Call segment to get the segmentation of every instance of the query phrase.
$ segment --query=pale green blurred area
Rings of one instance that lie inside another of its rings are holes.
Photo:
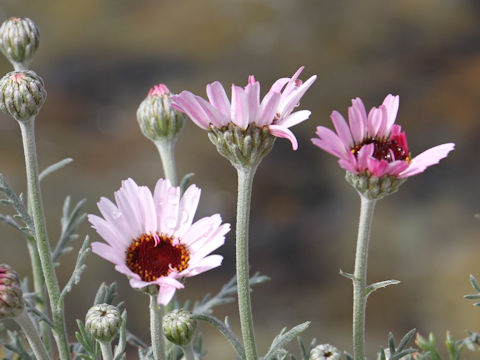
[[[0,4],[0,17],[25,16],[35,20],[42,33],[41,46],[31,67],[44,78],[49,96],[36,124],[41,168],[70,155],[76,162],[44,181],[43,188],[52,242],[59,236],[59,219],[63,198],[70,193],[75,201],[87,198],[87,212],[98,213],[95,205],[101,195],[112,198],[122,179],[132,177],[140,184],[152,186],[162,173],[156,148],[140,134],[135,117],[136,108],[151,86],[163,81],[174,93],[186,89],[205,96],[205,85],[219,79],[228,90],[232,82],[244,86],[249,74],[256,74],[265,91],[276,78],[291,75],[301,65],[306,65],[302,78],[317,74],[319,78],[302,100],[301,108],[312,110],[311,119],[294,128],[301,148],[293,153],[287,140],[279,139],[272,153],[261,164],[255,180],[251,227],[251,269],[269,275],[273,279],[253,292],[254,315],[260,353],[264,354],[273,338],[284,326],[291,327],[310,318],[312,325],[302,337],[308,342],[313,337],[351,352],[351,282],[338,275],[339,269],[352,272],[359,198],[343,179],[344,174],[333,157],[310,144],[317,125],[331,126],[329,115],[334,108],[346,115],[351,98],[360,96],[368,108],[380,104],[387,93],[400,94],[401,102],[398,121],[406,129],[412,155],[443,142],[456,142],[456,150],[442,163],[407,181],[396,194],[378,203],[371,242],[369,281],[400,279],[402,284],[375,292],[369,300],[367,315],[368,355],[372,360],[380,345],[386,346],[388,330],[398,338],[415,326],[424,335],[433,330],[442,344],[447,329],[458,339],[469,329],[480,332],[480,311],[462,296],[472,292],[468,279],[470,273],[480,276],[480,223],[472,216],[480,210],[480,165],[478,161],[480,126],[480,4],[475,0],[402,0],[392,1],[296,0],[201,0],[137,1],[129,0],[35,1],[3,0]],[[195,172],[194,182],[203,190],[197,218],[219,212],[227,222],[234,223],[236,179],[234,170],[216,151],[204,132],[189,122],[177,144],[178,173]],[[83,280],[67,298],[67,324],[73,340],[75,318],[83,318],[101,281],[117,281],[129,315],[129,328],[148,341],[147,299],[130,288],[125,277],[115,272],[111,264],[91,254]],[[14,121],[0,114],[0,168],[17,192],[25,191],[23,156],[19,131]],[[229,233],[226,245],[218,252],[225,256],[223,267],[187,281],[186,289],[179,292],[179,299],[200,299],[205,291],[216,292],[234,273],[234,235]],[[1,226],[0,262],[14,265],[22,276],[28,276],[30,271],[24,238],[9,228]],[[235,358],[227,343],[216,331],[202,324],[209,360]],[[67,281],[76,256],[65,257],[58,272],[62,285]],[[239,335],[235,305],[219,307],[215,315],[222,318],[228,313]],[[80,231],[98,242],[100,238],[86,223]],[[0,59],[0,74],[12,70],[4,58]],[[478,358],[478,354],[466,352],[466,359]],[[128,358],[137,358],[133,351]]]

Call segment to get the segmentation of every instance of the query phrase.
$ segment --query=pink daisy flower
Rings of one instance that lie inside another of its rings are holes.
[[[253,75],[249,76],[248,83],[244,88],[232,84],[231,102],[230,102],[223,86],[217,81],[207,85],[206,89],[209,102],[202,98],[188,91],[184,91],[177,95],[172,96],[172,107],[187,114],[201,129],[209,130],[210,125],[220,128],[232,123],[244,130],[251,124],[260,128],[268,127],[271,134],[277,137],[289,139],[294,150],[299,147],[295,136],[289,128],[309,118],[311,112],[307,110],[292,112],[298,105],[301,98],[316,79],[316,76],[311,76],[304,84],[298,77],[304,68],[302,67],[290,78],[282,78],[276,81],[260,103],[260,83],[256,81]]]
[[[93,252],[114,264],[116,270],[128,276],[132,287],[141,288],[151,285],[159,285],[157,303],[167,305],[177,289],[185,287],[178,279],[194,276],[219,266],[224,258],[219,255],[208,255],[224,243],[225,235],[230,229],[230,224],[223,224],[219,214],[203,218],[193,223],[193,219],[200,197],[201,190],[192,184],[180,197],[180,188],[172,186],[168,180],[158,179],[153,195],[147,186],[138,186],[131,178],[123,181],[120,189],[115,194],[116,204],[103,196],[97,204],[103,218],[90,214],[88,218],[93,227],[107,243],[95,242],[91,245]]]
[[[336,133],[326,127],[318,126],[316,130],[318,137],[312,139],[313,144],[339,158],[339,165],[349,172],[356,174],[368,172],[378,177],[388,175],[400,178],[406,178],[423,172],[427,167],[436,164],[454,149],[454,143],[448,143],[439,145],[427,150],[413,158],[409,152],[406,135],[402,130],[400,125],[395,124],[397,114],[399,106],[399,97],[388,94],[382,105],[377,108],[373,107],[367,115],[363,102],[358,98],[352,100],[352,105],[348,110],[349,125],[338,111],[332,111],[331,117]]]

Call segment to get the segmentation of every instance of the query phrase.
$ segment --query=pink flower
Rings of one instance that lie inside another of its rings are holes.
[[[351,173],[358,174],[366,171],[378,177],[386,175],[394,176],[398,178],[405,178],[421,173],[428,167],[437,163],[455,148],[453,143],[442,144],[427,150],[412,159],[408,148],[406,135],[395,122],[399,106],[399,97],[388,94],[380,108],[373,107],[367,115],[364,105],[360,98],[353,99],[348,111],[349,125],[338,111],[333,111],[331,117],[336,133],[325,127],[318,125],[316,133],[319,138],[313,138],[312,142],[320,148],[338,157],[340,166]]]
[[[232,93],[230,102],[222,85],[217,81],[207,85],[206,89],[209,102],[199,96],[195,95],[188,91],[184,91],[178,95],[172,96],[172,107],[187,114],[200,128],[208,130],[211,125],[221,128],[233,123],[242,129],[246,129],[251,124],[261,128],[267,126],[273,136],[290,139],[294,151],[299,147],[295,136],[289,128],[309,118],[311,112],[307,110],[292,112],[298,105],[301,98],[316,79],[316,76],[312,76],[304,84],[297,78],[303,70],[303,66],[290,78],[282,78],[276,81],[260,103],[260,83],[256,81],[253,75],[249,76],[248,83],[244,88],[232,84]]]
[[[225,235],[230,229],[230,224],[221,224],[221,218],[218,214],[200,219],[192,224],[201,193],[200,189],[193,184],[180,197],[180,188],[172,186],[168,180],[158,179],[153,196],[147,187],[137,185],[131,178],[123,181],[120,189],[115,194],[116,204],[103,196],[97,204],[103,218],[90,214],[88,218],[92,226],[107,243],[96,242],[92,244],[93,252],[114,264],[116,270],[128,276],[132,287],[141,288],[151,285],[159,285],[157,303],[165,305],[169,303],[176,290],[185,287],[178,279],[197,275],[220,265],[223,257],[219,255],[208,255],[224,243]]]

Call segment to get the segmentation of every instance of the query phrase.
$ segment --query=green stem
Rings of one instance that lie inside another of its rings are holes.
[[[26,336],[30,346],[37,360],[51,360],[46,350],[42,341],[38,335],[37,329],[35,327],[31,319],[25,310],[20,315],[14,318],[14,319],[21,327],[23,331]]]
[[[112,360],[114,359],[112,351],[110,342],[107,342],[99,341],[102,355],[103,360]]]
[[[157,304],[157,295],[150,295],[150,326],[152,347],[154,358],[156,360],[166,360],[166,350],[165,339],[163,333],[162,324],[163,310],[163,306]]]
[[[237,208],[236,239],[236,261],[237,283],[239,314],[243,341],[247,360],[256,360],[258,357],[256,347],[251,306],[249,280],[248,236],[249,234],[249,223],[251,196],[253,180],[256,169],[256,167],[237,167],[238,181]]]
[[[29,237],[27,240],[27,246],[29,253],[32,269],[34,286],[34,290],[36,294],[40,297],[41,301],[36,304],[36,308],[41,312],[45,312],[47,307],[48,302],[48,298],[45,289],[44,279],[43,277],[41,263],[37,248],[33,237]],[[40,324],[40,328],[41,336],[45,345],[46,349],[50,352],[52,347],[50,327],[46,322],[42,321]]]
[[[367,296],[366,293],[368,250],[371,228],[376,200],[371,200],[361,195],[361,207],[357,243],[355,262],[355,269],[353,283],[354,288],[353,303],[353,336],[354,360],[365,360],[365,317]]]
[[[175,141],[169,140],[159,140],[154,142],[159,152],[161,159],[165,178],[169,180],[172,186],[178,186],[177,178],[174,153]]]
[[[31,207],[32,217],[34,222],[36,243],[50,303],[54,327],[54,336],[61,360],[68,360],[70,357],[67,336],[65,326],[64,309],[59,304],[60,291],[58,282],[51,257],[51,251],[47,233],[46,224],[40,187],[38,175],[38,168],[34,129],[34,117],[26,121],[19,121],[22,135],[25,157],[27,180],[28,196]]]
[[[182,347],[184,353],[185,359],[186,360],[196,360],[196,358],[191,341],[190,343]]]

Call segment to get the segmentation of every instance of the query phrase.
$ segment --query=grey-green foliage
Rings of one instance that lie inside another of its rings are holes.
[[[282,329],[278,335],[274,339],[272,343],[270,348],[267,353],[263,358],[265,360],[273,360],[280,357],[281,360],[286,359],[288,353],[284,348],[288,343],[299,336],[299,334],[306,330],[309,326],[311,322],[307,321],[290,329],[291,330],[286,331],[286,327]]]
[[[81,200],[70,211],[71,204],[71,200],[70,196],[67,196],[64,202],[61,220],[61,233],[58,241],[52,253],[52,261],[58,265],[58,261],[61,256],[71,251],[74,248],[68,246],[70,242],[78,238],[78,234],[76,232],[79,226],[86,218],[86,214],[81,210],[86,201],[85,199]]]
[[[4,195],[4,197],[0,199],[0,203],[7,205],[13,208],[17,212],[12,215],[8,215],[0,214],[0,220],[9,225],[22,232],[25,236],[29,237],[33,237],[34,232],[34,228],[33,221],[30,216],[24,204],[23,197],[22,195],[18,196],[9,185],[5,177],[0,172],[0,193]],[[21,223],[17,222],[18,219]]]
[[[30,352],[23,347],[22,339],[22,335],[17,332],[7,331],[8,337],[8,342],[2,344],[6,350],[4,360],[35,360],[35,356]]]
[[[309,360],[311,350],[315,347],[316,343],[316,338],[312,339],[307,349],[301,337],[299,336],[298,335],[297,340],[300,352],[300,359],[303,360]]]
[[[478,282],[475,277],[471,274],[470,275],[470,282],[473,288],[476,292],[476,294],[470,294],[463,296],[467,299],[472,300],[479,300],[480,298],[480,286],[478,283]],[[476,302],[472,305],[476,306],[480,306],[480,302]]]
[[[200,302],[196,302],[193,307],[192,313],[199,314],[208,314],[212,313],[213,308],[219,305],[230,303],[235,300],[235,296],[237,292],[237,283],[235,275],[227,284],[223,285],[219,292],[212,297],[209,293]],[[267,276],[261,275],[257,272],[249,280],[250,286],[252,286],[263,283],[271,279]],[[184,304],[183,308],[188,308],[188,306]]]
[[[393,334],[390,331],[388,338],[388,343],[389,355],[388,359],[382,346],[380,349],[380,351],[377,357],[377,360],[399,360],[402,358],[410,355],[417,351],[416,349],[412,348],[405,348],[408,344],[413,338],[416,332],[416,329],[411,329],[407,334],[403,336],[398,345],[396,347]]]

